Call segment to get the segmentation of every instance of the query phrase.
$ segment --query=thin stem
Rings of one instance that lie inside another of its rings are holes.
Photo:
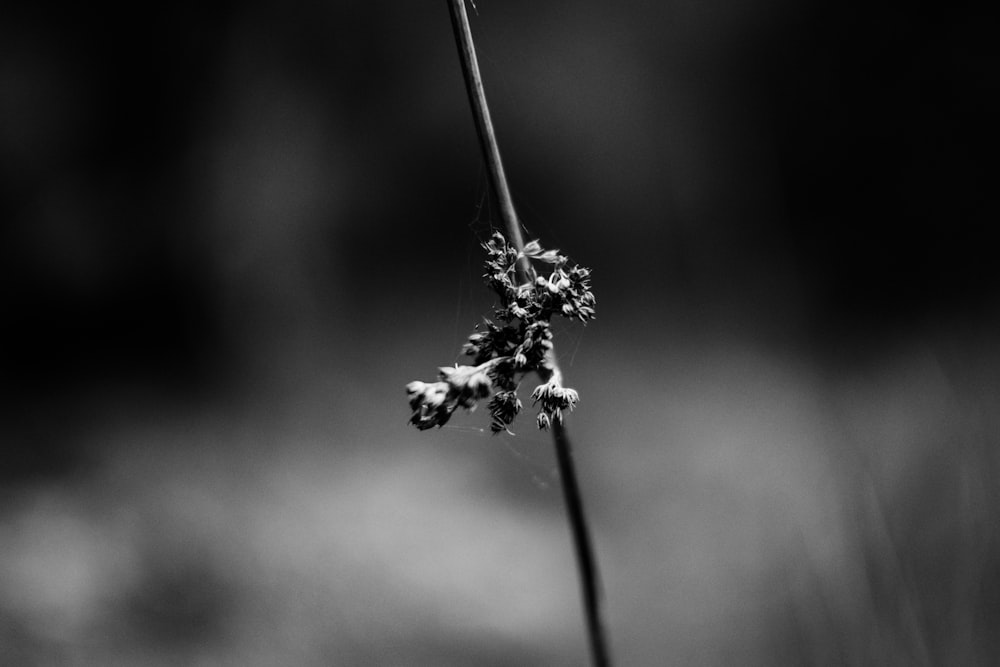
[[[572,457],[572,447],[565,429],[559,420],[553,420],[552,432],[581,582],[584,610],[593,663],[597,667],[609,667],[611,663],[603,618],[597,566]],[[449,0],[450,12],[463,72],[477,130],[493,188],[510,238],[519,253],[525,249],[520,226],[510,193],[487,103],[464,0]],[[550,353],[546,357],[546,367],[542,374],[562,379],[554,355]],[[524,281],[534,273],[527,258],[522,256],[517,267]]]
[[[594,665],[601,667],[605,667],[611,664],[607,646],[607,641],[601,603],[599,574],[583,506],[582,496],[579,488],[572,457],[572,448],[563,424],[558,420],[553,420],[552,430],[564,496],[571,526],[577,560],[580,571],[585,617]]]
[[[525,249],[519,220],[513,204],[488,106],[464,0],[449,0],[453,30],[456,36],[460,59],[481,148],[486,161],[493,192],[497,198],[501,214],[510,239],[519,253]],[[522,283],[533,273],[528,260],[522,257],[518,264]]]

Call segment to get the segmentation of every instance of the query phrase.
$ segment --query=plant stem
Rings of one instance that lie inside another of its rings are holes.
[[[602,612],[598,570],[573,461],[571,444],[563,424],[554,419],[551,428],[581,582],[584,611],[593,663],[597,667],[609,667],[611,664]],[[520,225],[510,193],[487,103],[464,0],[449,0],[449,7],[464,77],[483,154],[486,161],[492,187],[498,201],[502,217],[510,239],[520,254],[524,248]],[[547,371],[553,376],[561,378],[554,354],[548,354],[546,359]],[[528,260],[523,255],[518,266],[523,279],[527,280],[533,273]]]
[[[563,425],[559,420],[554,420],[551,427],[558,461],[558,466],[571,527],[578,566],[580,571],[585,616],[594,666],[605,667],[611,664],[607,646],[605,627],[601,611],[600,580],[573,461],[571,444]]]
[[[464,0],[449,0],[452,23],[458,46],[460,59],[478,136],[487,166],[493,191],[498,201],[501,215],[511,241],[519,253],[523,251],[524,245],[520,224],[509,189],[486,98]],[[518,263],[523,283],[534,273],[527,258],[522,257]]]

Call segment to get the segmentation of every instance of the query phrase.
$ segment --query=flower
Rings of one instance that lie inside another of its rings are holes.
[[[539,429],[545,430],[555,421],[562,423],[564,410],[573,410],[579,399],[578,392],[574,389],[562,387],[556,380],[551,380],[536,387],[532,394],[532,398],[535,404],[541,403],[537,421]]]
[[[448,385],[449,393],[460,406],[472,409],[480,399],[489,396],[491,389],[492,383],[483,365],[477,366],[457,366],[453,367],[439,367],[440,378]]]
[[[541,385],[538,385],[531,395],[534,403],[542,402],[543,409],[573,409],[579,400],[579,396],[576,390],[569,388],[565,388],[553,380],[551,380]]]
[[[477,328],[463,347],[463,353],[473,358],[475,364],[439,368],[439,383],[411,382],[407,387],[412,414],[409,422],[422,430],[445,424],[457,407],[473,410],[479,401],[490,396],[491,430],[510,432],[509,428],[522,406],[516,394],[520,380],[527,373],[540,372],[547,381],[536,387],[531,396],[535,404],[540,404],[536,422],[542,430],[563,419],[563,412],[574,408],[579,399],[577,391],[562,386],[557,373],[553,376],[551,318],[561,316],[586,322],[594,317],[595,298],[590,289],[590,269],[570,264],[569,258],[555,250],[545,250],[537,240],[530,242],[519,252],[497,231],[482,246],[487,254],[483,279],[499,296],[499,304],[493,309],[498,325],[486,318],[484,329]],[[528,281],[523,283],[518,271],[518,262],[529,265],[534,261],[550,265],[548,277],[539,276],[530,265]]]
[[[479,400],[490,395],[493,383],[488,371],[499,365],[499,359],[476,366],[439,367],[440,381],[431,383],[416,381],[410,382],[406,387],[412,412],[410,420],[420,430],[443,426],[450,418],[455,409],[461,407],[471,410],[475,408]]]
[[[491,400],[489,404],[491,415],[491,431],[495,434],[501,431],[505,431],[511,434],[509,427],[522,408],[522,403],[518,398],[515,390],[498,392]]]
[[[420,430],[424,430],[437,426],[443,426],[449,419],[456,406],[455,402],[449,400],[449,385],[444,382],[426,383],[419,381],[413,381],[406,386],[409,399],[409,403],[413,412],[409,421]]]
[[[532,259],[552,264],[560,264],[568,260],[565,256],[559,254],[559,250],[543,250],[538,240],[533,240],[525,245],[523,250],[519,256],[528,257]]]
[[[547,413],[543,412],[539,412],[536,418],[537,427],[541,430],[548,430],[550,426],[551,422],[550,418]]]

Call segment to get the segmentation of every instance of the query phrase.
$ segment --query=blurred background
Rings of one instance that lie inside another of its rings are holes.
[[[70,10],[45,2],[6,9],[0,27],[0,278],[4,342],[0,365],[0,665],[583,665],[587,660],[575,567],[549,440],[523,415],[513,437],[490,437],[486,411],[457,416],[446,428],[421,433],[409,426],[404,384],[460,360],[460,345],[493,302],[481,280],[481,242],[500,222],[491,206],[445,2],[195,2],[179,1],[132,10],[98,2]],[[559,325],[557,344],[564,372],[583,400],[569,423],[603,574],[614,653],[619,665],[988,665],[1000,662],[1000,500],[998,298],[996,154],[996,27],[979,7],[959,4],[924,15],[893,3],[856,5],[829,0],[546,2],[478,0],[472,19],[502,150],[527,234],[593,268],[599,318],[589,326]]]

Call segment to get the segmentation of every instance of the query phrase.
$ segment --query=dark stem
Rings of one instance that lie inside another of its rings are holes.
[[[598,571],[573,462],[571,445],[563,425],[554,419],[552,430],[562,484],[581,581],[584,611],[594,667],[607,667],[611,665],[602,613]],[[481,146],[487,165],[493,191],[496,195],[507,231],[516,249],[521,252],[524,247],[520,226],[510,193],[487,103],[464,0],[449,0],[449,7],[463,72]],[[524,280],[533,274],[528,260],[522,257],[519,268]],[[558,373],[553,354],[549,356],[550,372]]]
[[[464,0],[449,0],[453,30],[456,37],[462,69],[483,154],[486,162],[492,188],[498,202],[502,218],[511,241],[519,252],[523,251],[524,245],[520,224],[512,200],[486,98]],[[518,264],[522,282],[527,281],[532,272],[528,259],[522,257]]]
[[[594,665],[598,667],[606,667],[611,664],[602,612],[599,575],[572,456],[572,448],[564,427],[559,420],[553,420],[552,430],[564,496],[572,532],[577,561],[579,566],[586,622]]]

